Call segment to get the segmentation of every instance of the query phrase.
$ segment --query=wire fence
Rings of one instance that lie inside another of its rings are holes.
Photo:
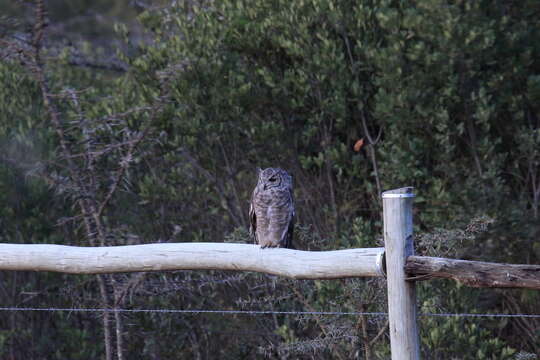
[[[53,312],[104,312],[137,313],[165,313],[188,314],[210,314],[233,315],[249,315],[253,316],[262,315],[321,316],[343,316],[347,315],[354,316],[388,316],[387,312],[352,312],[330,311],[281,311],[259,310],[222,310],[200,309],[134,309],[112,308],[58,308],[12,307],[0,307],[0,311],[30,311]],[[417,316],[426,317],[458,317],[481,318],[540,318],[540,314],[502,314],[498,313],[492,314],[462,313],[421,313]]]

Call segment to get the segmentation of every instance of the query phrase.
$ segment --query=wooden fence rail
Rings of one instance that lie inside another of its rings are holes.
[[[229,243],[167,243],[104,247],[84,247],[38,244],[16,244],[0,243],[0,270],[23,271],[48,271],[75,274],[91,274],[127,272],[187,270],[223,270],[252,271],[276,275],[296,279],[326,279],[385,276],[386,270],[384,258],[386,248],[371,248],[328,251],[304,251],[285,249],[260,249],[257,245]],[[411,281],[427,280],[433,278],[450,278],[472,287],[503,288],[524,288],[540,290],[540,265],[504,264],[411,255],[407,258],[405,264],[406,280]]]
[[[471,287],[502,288],[526,288],[540,290],[540,265],[531,265],[509,264],[441,258],[435,257],[413,256],[409,256],[405,266],[405,270],[409,276],[408,280],[426,280],[432,278],[449,278]]]
[[[102,247],[81,247],[57,245],[22,244],[5,244],[0,244],[0,270],[48,271],[78,274],[180,270],[221,270],[254,271],[297,279],[326,279],[383,276],[383,262],[384,248],[351,249],[330,251],[304,251],[276,248],[261,249],[258,245],[225,243],[171,243]]]

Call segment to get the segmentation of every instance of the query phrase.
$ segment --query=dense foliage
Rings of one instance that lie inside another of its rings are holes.
[[[297,215],[296,248],[314,250],[377,246],[381,244],[381,190],[405,186],[416,187],[415,220],[418,252],[431,255],[514,263],[540,262],[540,44],[540,3],[533,1],[511,2],[426,0],[421,2],[324,0],[229,0],[162,3],[130,10],[139,22],[136,34],[125,22],[115,25],[114,44],[123,42],[114,57],[101,32],[97,42],[65,43],[53,27],[62,21],[60,1],[52,1],[47,16],[40,1],[22,12],[9,5],[10,17],[0,18],[0,241],[10,243],[47,243],[100,246],[160,242],[248,242],[247,209],[257,167],[280,166],[294,174]],[[128,313],[102,316],[98,313],[5,312],[0,320],[0,357],[45,359],[130,358],[166,359],[171,358],[332,358],[385,359],[390,357],[385,318],[356,316],[241,316],[208,314]],[[244,309],[298,311],[386,311],[383,280],[295,281],[248,273],[184,272],[127,275],[83,276],[2,272],[2,306],[186,309]],[[509,319],[422,317],[420,322],[423,357],[430,359],[532,359],[540,350],[539,319]],[[469,289],[445,280],[419,284],[420,312],[537,313],[540,305],[537,291]],[[111,12],[119,16],[130,15],[115,8]]]

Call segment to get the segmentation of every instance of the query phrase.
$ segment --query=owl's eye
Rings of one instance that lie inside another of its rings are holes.
[[[269,181],[271,182],[275,182],[276,180],[276,178],[270,178]]]

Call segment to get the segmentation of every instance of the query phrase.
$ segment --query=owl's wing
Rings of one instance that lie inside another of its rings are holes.
[[[293,209],[293,211],[289,223],[286,241],[285,246],[287,248],[294,249],[293,241],[293,237],[295,220],[295,214]]]
[[[288,210],[288,223],[284,232],[282,236],[281,242],[285,248],[295,249],[292,243],[293,239],[294,228],[295,220],[295,212],[294,199],[292,191],[290,188],[289,193],[290,198]]]
[[[249,229],[250,236],[252,236],[256,245],[258,242],[256,232],[256,213],[254,208],[253,199],[253,195],[252,198],[250,202],[249,217],[250,226]]]

